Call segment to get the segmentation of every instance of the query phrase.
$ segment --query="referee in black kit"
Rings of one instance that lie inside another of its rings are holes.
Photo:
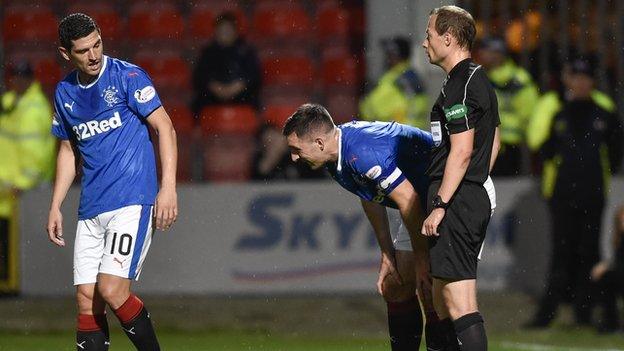
[[[456,6],[446,6],[435,9],[431,12],[423,46],[431,63],[440,67],[447,73],[441,92],[431,111],[431,130],[434,142],[430,166],[427,172],[432,181],[428,191],[428,216],[423,224],[422,234],[429,236],[431,271],[435,307],[438,314],[444,322],[447,335],[447,350],[478,351],[487,350],[487,339],[482,317],[477,308],[476,287],[477,263],[491,213],[492,202],[484,185],[498,153],[498,106],[495,93],[483,69],[472,61],[470,53],[476,33],[474,18],[466,11]]]

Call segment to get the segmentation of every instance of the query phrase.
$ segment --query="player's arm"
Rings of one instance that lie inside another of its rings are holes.
[[[428,261],[428,246],[425,238],[418,234],[423,221],[423,209],[421,208],[419,195],[408,180],[404,179],[388,196],[396,203],[402,218],[403,222],[407,229],[411,240],[413,249],[417,260],[421,260]]]
[[[421,205],[419,195],[408,180],[404,179],[388,196],[396,203],[401,215],[403,222],[409,233],[415,260],[415,265],[417,276],[417,288],[424,296],[431,296],[431,280],[430,273],[429,254],[427,240],[424,236],[418,234],[422,225],[424,217],[424,210]],[[428,303],[432,302],[429,299]]]
[[[377,285],[378,292],[382,295],[382,285],[387,276],[390,276],[394,278],[398,284],[402,284],[401,278],[396,268],[395,250],[392,241],[386,208],[380,204],[367,200],[361,199],[362,207],[375,233],[381,252],[381,258],[379,274]]]
[[[489,166],[489,172],[491,173],[492,170],[498,155],[500,148],[500,133],[499,128],[497,125],[495,132],[494,141],[493,143],[491,156]]]
[[[156,199],[154,211],[156,223],[156,228],[161,230],[168,229],[176,219],[178,215],[176,185],[177,153],[177,140],[176,133],[170,118],[162,106],[160,106],[149,115],[147,119],[148,124],[156,131],[159,141],[159,154],[161,162],[161,168],[162,172],[160,189]]]
[[[61,247],[65,246],[63,235],[61,206],[76,175],[76,162],[75,151],[69,140],[61,140],[57,157],[56,178],[54,184],[53,193],[51,202],[47,227],[48,236],[51,242]]]
[[[381,250],[382,254],[394,255],[394,248],[390,232],[387,212],[385,207],[377,203],[362,199],[361,200],[362,207],[370,223],[373,228],[379,245]]]

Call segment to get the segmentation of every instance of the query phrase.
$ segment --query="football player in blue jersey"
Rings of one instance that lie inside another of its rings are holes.
[[[65,17],[59,24],[60,54],[76,68],[57,85],[54,102],[55,109],[52,133],[60,139],[56,174],[47,227],[49,239],[58,246],[65,246],[61,209],[61,205],[75,177],[78,160],[82,158],[82,187],[74,249],[74,284],[77,288],[78,321],[77,326],[77,350],[108,350],[109,336],[104,307],[108,304],[119,320],[126,334],[138,350],[160,350],[149,315],[140,299],[130,292],[131,281],[138,279],[152,239],[153,220],[157,229],[168,229],[177,217],[176,172],[177,155],[176,136],[171,120],[165,111],[149,77],[141,68],[127,62],[103,55],[103,44],[98,26],[88,15],[77,13]],[[159,152],[162,170],[161,184],[158,189],[154,149],[148,131],[148,124],[156,131],[159,141]]]
[[[425,237],[420,234],[425,208],[424,200],[429,182],[425,172],[428,166],[430,150],[433,144],[431,135],[416,128],[396,123],[374,122],[353,122],[336,126],[327,110],[322,106],[314,104],[304,104],[284,123],[283,134],[287,139],[293,161],[305,163],[313,169],[325,166],[331,175],[342,187],[360,197],[363,209],[375,232],[381,251],[381,259],[377,289],[387,302],[389,330],[392,350],[398,351],[419,349],[423,327],[421,307],[416,292],[419,291],[425,308],[426,322],[426,343],[429,350],[441,350],[445,342],[441,338],[431,295],[428,249]],[[398,231],[391,233],[386,207],[398,209],[402,220],[402,225]]]

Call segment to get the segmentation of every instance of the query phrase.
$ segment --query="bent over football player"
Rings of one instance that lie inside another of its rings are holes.
[[[426,343],[428,348],[438,350],[446,343],[439,339],[437,317],[432,302],[428,250],[425,237],[419,234],[424,216],[426,190],[429,182],[425,173],[429,160],[429,153],[433,144],[431,135],[416,128],[397,123],[375,122],[352,122],[336,126],[329,113],[324,107],[314,104],[304,104],[284,123],[283,134],[287,139],[293,161],[305,163],[314,170],[325,166],[331,175],[342,187],[360,197],[362,207],[374,230],[381,250],[381,260],[377,289],[387,303],[389,329],[392,351],[418,350],[423,330],[422,312],[417,294],[418,290],[425,306],[426,326]],[[398,209],[403,223],[398,230],[391,232],[386,207]]]

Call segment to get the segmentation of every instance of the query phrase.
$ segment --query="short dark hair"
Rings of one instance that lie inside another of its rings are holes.
[[[326,108],[318,104],[307,103],[299,107],[294,114],[289,117],[285,122],[282,132],[284,136],[288,136],[294,133],[299,137],[306,135],[311,132],[317,130],[321,130],[324,132],[329,132],[336,126]]]
[[[449,32],[457,40],[460,47],[471,50],[476,36],[476,27],[475,22],[471,14],[467,11],[459,7],[450,5],[433,9],[429,15],[437,15],[435,26],[435,29],[439,35]]]
[[[100,31],[99,27],[93,19],[87,15],[82,13],[74,13],[67,16],[61,20],[58,30],[59,34],[59,38],[61,46],[70,51],[72,47],[72,40],[76,40],[87,36],[95,30]]]
[[[234,12],[229,11],[219,14],[215,19],[215,26],[219,26],[221,24],[225,23],[229,23],[234,26],[236,27],[238,21],[236,16]]]

